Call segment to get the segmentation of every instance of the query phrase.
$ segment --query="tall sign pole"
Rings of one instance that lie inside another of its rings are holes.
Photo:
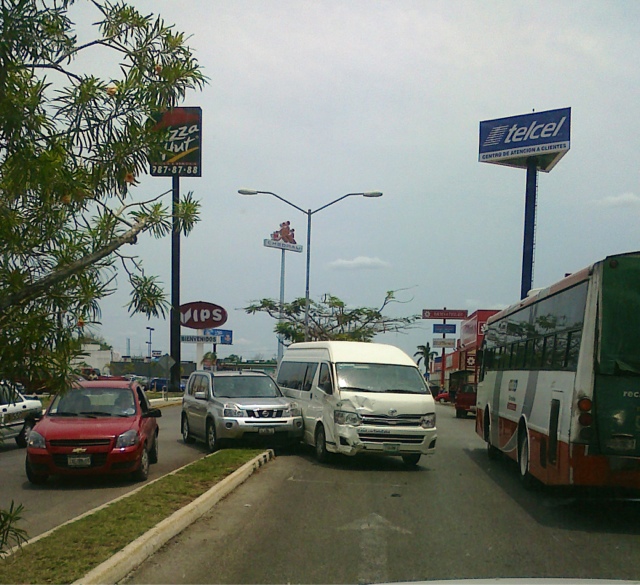
[[[177,216],[177,209],[180,199],[180,189],[179,176],[175,174],[172,178],[172,210],[173,218],[172,235],[171,286],[170,334],[170,354],[174,361],[171,367],[170,373],[169,390],[175,392],[180,390],[181,363],[180,320],[180,233],[179,222]]]
[[[172,232],[170,335],[170,350],[172,361],[170,372],[169,390],[175,392],[180,390],[181,365],[180,314],[180,224],[177,214],[180,198],[180,176],[201,177],[202,155],[202,111],[200,107],[176,107],[154,116],[155,129],[166,133],[163,150],[158,157],[150,161],[150,175],[158,177],[172,177],[172,213],[173,217]]]
[[[522,271],[521,276],[521,299],[525,298],[533,286],[533,273],[537,187],[537,171],[549,172],[568,151],[570,147],[571,108],[558,109],[480,122],[479,161],[482,162],[526,169],[525,219],[524,224]]]
[[[270,239],[263,240],[264,247],[278,248],[282,250],[281,259],[280,299],[279,321],[282,321],[282,308],[284,304],[285,276],[285,251],[292,251],[301,253],[303,250],[303,246],[296,243],[295,236],[295,230],[289,226],[291,222],[287,221],[280,224],[279,230],[273,232]],[[282,334],[278,334],[278,339],[277,360],[279,364],[283,356],[284,345]]]

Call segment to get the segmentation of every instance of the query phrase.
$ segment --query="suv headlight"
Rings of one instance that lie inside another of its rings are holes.
[[[28,446],[34,448],[46,449],[46,443],[44,437],[37,432],[33,430],[30,431],[28,442]]]
[[[334,413],[334,421],[336,424],[358,426],[362,424],[362,420],[359,414],[353,412],[337,410]]]
[[[243,410],[240,409],[237,405],[233,404],[225,404],[223,408],[223,417],[244,417],[246,416]]]
[[[435,413],[430,413],[432,414],[426,414],[421,418],[421,422],[420,423],[423,429],[431,429],[435,428],[436,424],[436,417]]]
[[[284,410],[284,416],[289,417],[297,417],[301,416],[301,409],[297,402],[292,402],[288,405],[290,406]]]
[[[135,429],[131,429],[118,436],[115,447],[118,448],[122,448],[136,445],[139,441],[139,437],[138,433]]]

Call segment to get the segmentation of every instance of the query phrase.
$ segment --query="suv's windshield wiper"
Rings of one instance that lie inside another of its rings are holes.
[[[57,412],[51,413],[51,416],[74,417],[78,416],[78,413],[74,412],[71,412],[63,411],[61,412]]]
[[[422,392],[405,389],[388,389],[384,392],[391,393],[412,394],[426,394],[426,392]]]

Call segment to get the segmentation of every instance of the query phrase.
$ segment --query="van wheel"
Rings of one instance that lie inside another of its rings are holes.
[[[412,454],[402,455],[402,458],[405,465],[409,467],[413,467],[417,466],[421,457],[421,454],[417,453],[418,454]]]
[[[520,480],[525,489],[531,489],[534,484],[534,479],[529,470],[530,465],[529,448],[528,435],[526,427],[522,426],[519,432],[518,453],[518,461]]]
[[[183,441],[187,444],[191,444],[195,442],[195,439],[191,433],[187,415],[183,414],[182,418],[181,429]]]
[[[329,453],[326,447],[326,436],[325,431],[323,425],[319,424],[317,428],[315,434],[315,452],[317,461],[321,463],[327,463],[329,458]]]
[[[210,419],[207,421],[206,432],[206,441],[207,447],[209,452],[212,453],[218,449],[219,447],[215,429],[215,422]]]

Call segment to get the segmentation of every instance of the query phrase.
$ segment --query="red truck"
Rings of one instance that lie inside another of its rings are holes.
[[[467,418],[467,413],[472,412],[475,416],[476,409],[477,387],[476,385],[467,383],[462,385],[455,393],[455,402],[456,418]]]

